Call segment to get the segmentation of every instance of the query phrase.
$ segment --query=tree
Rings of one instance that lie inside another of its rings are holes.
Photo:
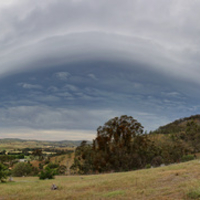
[[[188,122],[186,126],[186,128],[185,141],[189,143],[193,149],[194,154],[195,153],[200,151],[200,127],[196,122],[192,120],[193,121]]]
[[[7,177],[8,173],[8,171],[6,167],[2,164],[0,162],[0,181],[3,182],[4,182]]]
[[[97,130],[97,137],[94,145],[97,145],[99,149],[110,150],[105,148],[107,148],[113,145],[118,146],[118,147],[125,146],[130,150],[132,140],[137,136],[142,135],[143,131],[143,126],[132,117],[124,115],[120,117],[121,118],[116,117],[110,120],[103,125],[105,126],[100,126]]]
[[[42,155],[42,149],[35,149],[32,153],[33,156],[38,156],[39,158],[40,161],[42,158],[43,153]]]
[[[94,171],[93,164],[94,153],[91,145],[87,144],[87,141],[82,141],[82,142],[79,147],[76,148],[75,154],[74,163],[70,168],[73,172],[74,173],[85,174],[92,173]]]
[[[97,130],[97,138],[93,142],[93,148],[95,151],[95,168],[99,171],[112,170],[121,171],[133,169],[137,168],[141,168],[143,165],[142,160],[143,154],[147,144],[147,138],[145,134],[143,134],[143,126],[136,120],[130,116],[124,115],[120,117],[121,118],[116,117],[110,120],[103,125],[105,126],[100,126]]]
[[[150,151],[152,145],[149,139],[146,134],[143,134],[143,126],[136,120],[130,116],[123,115],[123,116],[114,118],[105,123],[104,126],[98,127],[97,132],[97,136],[92,145],[88,145],[84,140],[81,144],[76,150],[75,156],[74,163],[70,168],[80,173],[84,173],[111,171],[124,171],[146,167],[147,162],[151,163],[150,162],[155,153]]]
[[[13,176],[20,177],[29,175],[31,173],[32,169],[30,165],[30,164],[22,162],[18,162],[20,163],[17,163],[14,167],[12,171]]]

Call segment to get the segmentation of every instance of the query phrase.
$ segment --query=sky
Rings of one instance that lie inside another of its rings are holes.
[[[146,131],[154,130],[175,120],[200,113],[200,97],[199,93],[200,83],[200,11],[200,1],[196,0],[103,0],[99,1],[93,0],[0,0],[0,138],[14,138],[48,140],[91,140],[95,138],[97,128],[113,117],[124,115],[131,116],[143,125]]]

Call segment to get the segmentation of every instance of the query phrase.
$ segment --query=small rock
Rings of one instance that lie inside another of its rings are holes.
[[[51,190],[57,190],[59,188],[54,184],[52,184]]]

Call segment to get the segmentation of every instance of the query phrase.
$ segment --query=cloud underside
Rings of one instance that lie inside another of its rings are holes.
[[[11,127],[19,133],[17,130],[27,129],[41,131],[49,131],[72,130],[88,130],[93,133],[94,138],[96,135],[96,129],[110,119],[114,117],[126,114],[134,117],[143,125],[145,130],[153,130],[173,119],[186,116],[199,110],[198,101],[198,95],[193,95],[193,102],[190,100],[191,90],[198,91],[198,87],[188,87],[184,81],[176,81],[168,76],[164,76],[160,73],[148,70],[144,71],[142,67],[136,63],[128,64],[124,62],[118,63],[104,62],[96,60],[88,62],[78,62],[57,67],[50,70],[40,69],[23,72],[6,77],[0,81],[0,85],[5,85],[0,91],[2,95],[0,98],[1,105],[0,110],[0,124],[2,128],[7,129]],[[184,91],[187,86],[190,92]],[[170,80],[174,83],[169,84]],[[123,70],[120,69],[123,65]]]
[[[49,66],[54,67],[58,65],[80,60],[102,60],[134,62],[142,63],[152,69],[180,78],[199,83],[199,69],[198,65],[199,61],[199,38],[200,30],[197,22],[200,16],[198,9],[200,3],[197,1],[162,1],[154,0],[151,2],[144,2],[128,0],[123,2],[111,0],[108,2],[104,0],[100,2],[94,2],[93,0],[79,1],[72,0],[68,1],[61,0],[59,1],[52,0],[42,2],[37,0],[33,3],[30,1],[18,0],[20,1],[9,1],[9,3],[2,3],[0,7],[0,21],[2,29],[0,36],[1,54],[0,74],[22,69],[39,68]]]

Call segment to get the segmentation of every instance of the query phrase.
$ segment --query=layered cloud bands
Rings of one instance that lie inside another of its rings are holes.
[[[69,130],[76,130],[92,132],[110,118],[117,115],[126,114],[131,115],[141,121],[147,130],[151,130],[174,119],[199,112],[199,98],[198,94],[200,70],[199,66],[200,60],[200,26],[198,22],[200,15],[198,10],[200,2],[196,0],[167,1],[161,0],[146,1],[128,0],[123,1],[117,0],[102,1],[88,0],[46,0],[42,1],[18,0],[8,0],[0,4],[0,85],[0,125],[4,130],[9,127],[9,131],[13,133],[10,129],[17,130],[22,128],[26,129],[51,131],[64,130],[68,131],[65,140],[70,135]]]

